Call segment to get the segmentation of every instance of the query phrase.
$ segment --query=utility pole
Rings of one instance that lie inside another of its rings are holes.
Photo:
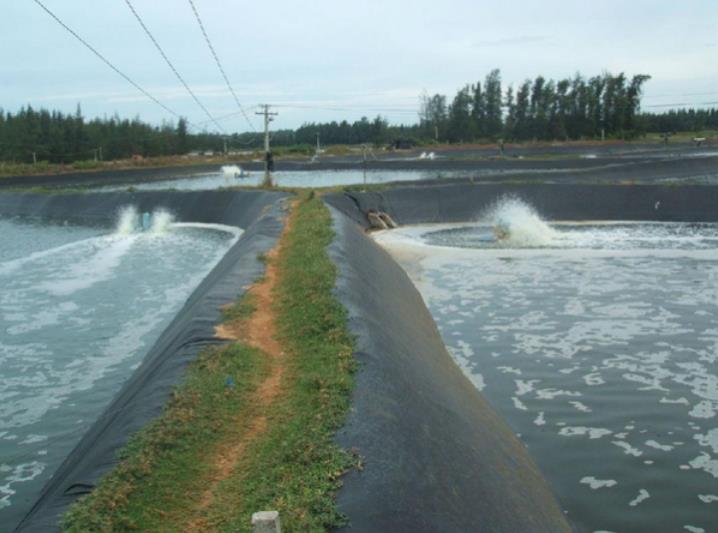
[[[318,155],[320,151],[320,132],[317,132],[316,135],[316,154]]]
[[[223,152],[225,156],[227,155],[228,151],[227,143],[227,139],[225,136],[223,139]]]
[[[33,165],[35,165],[37,164],[37,160],[36,153],[34,150],[32,153],[33,161]]]
[[[254,113],[256,114],[264,116],[264,138],[265,160],[265,175],[263,185],[270,188],[272,185],[271,172],[273,169],[273,158],[270,149],[269,123],[275,119],[271,118],[279,113],[269,111],[270,105],[266,104],[262,106],[264,111]]]

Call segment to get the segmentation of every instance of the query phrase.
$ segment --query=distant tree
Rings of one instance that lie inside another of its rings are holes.
[[[513,87],[509,86],[506,90],[504,102],[504,107],[506,108],[506,112],[503,133],[503,138],[512,139],[515,137],[515,132],[517,121],[516,115],[517,109],[514,99]]]
[[[590,127],[587,130],[587,136],[592,137],[600,136],[605,127],[604,118],[604,112],[602,103],[603,99],[602,97],[605,85],[605,80],[603,76],[594,76],[588,80],[588,115]]]
[[[471,109],[471,116],[473,133],[473,137],[485,137],[487,134],[486,111],[486,102],[485,95],[482,91],[481,82],[477,82],[472,88],[473,94]]]
[[[425,98],[420,115],[422,121],[420,125],[429,138],[434,138],[438,135],[438,139],[445,139],[448,116],[446,98],[444,95],[437,94]]]
[[[187,121],[184,117],[180,117],[178,121],[176,129],[177,141],[177,154],[185,154],[189,151],[188,136],[188,132]]]
[[[548,116],[547,101],[545,91],[546,79],[542,76],[538,76],[534,82],[531,91],[530,109],[531,115],[531,123],[530,130],[532,138],[537,139],[545,138],[548,124]]]
[[[626,129],[633,132],[637,135],[643,127],[636,122],[636,117],[640,110],[640,103],[642,92],[642,87],[644,83],[650,80],[651,76],[643,74],[633,76],[626,93],[627,107],[627,112],[625,124]]]
[[[501,75],[499,69],[494,69],[486,76],[485,83],[486,121],[486,135],[490,137],[495,138],[502,133],[502,111],[501,107],[502,103]]]
[[[531,108],[530,104],[531,82],[527,79],[519,88],[516,95],[515,114],[515,123],[511,137],[515,139],[528,139],[531,135]]]
[[[467,141],[472,139],[471,102],[472,100],[470,95],[471,87],[468,85],[458,91],[449,109],[449,113],[448,126],[449,130],[448,139],[451,142],[458,142]]]

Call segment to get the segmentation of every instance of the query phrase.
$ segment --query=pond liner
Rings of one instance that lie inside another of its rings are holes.
[[[529,203],[545,220],[569,220],[660,221],[709,222],[718,221],[718,187],[699,185],[650,185],[548,184],[477,184],[464,180],[447,184],[434,182],[418,185],[403,186],[377,191],[328,194],[325,201],[367,229],[369,225],[366,214],[370,211],[382,211],[388,213],[400,225],[428,223],[454,223],[476,221],[501,198],[514,197]]]
[[[337,496],[338,509],[348,517],[349,525],[341,530],[363,532],[385,531],[400,532],[431,531],[454,532],[510,532],[519,531],[552,532],[573,531],[553,493],[527,451],[505,422],[499,417],[453,361],[424,302],[403,269],[365,233],[360,224],[337,209],[331,208],[335,237],[328,252],[338,271],[335,295],[348,312],[348,328],[356,340],[354,355],[359,364],[347,422],[335,437],[338,444],[362,457],[363,469],[347,472]],[[359,209],[350,200],[342,206],[349,211]]]
[[[186,368],[204,348],[219,345],[224,342],[214,336],[214,328],[221,320],[221,307],[235,301],[264,271],[264,265],[257,257],[275,246],[283,228],[284,206],[283,199],[289,195],[281,193],[240,191],[209,191],[205,192],[171,193],[166,192],[56,195],[32,194],[0,194],[0,216],[22,216],[51,220],[113,225],[118,210],[125,205],[135,205],[140,212],[163,208],[173,213],[178,221],[226,224],[244,228],[244,233],[194,291],[181,309],[144,358],[141,364],[59,467],[43,489],[38,499],[15,530],[32,532],[57,531],[62,513],[79,497],[90,493],[101,477],[118,463],[117,453],[127,442],[129,437],[154,419],[161,413],[175,386],[181,382]]]

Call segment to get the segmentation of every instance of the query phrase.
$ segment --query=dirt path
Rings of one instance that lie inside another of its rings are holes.
[[[248,421],[245,413],[239,413],[236,422],[246,428],[241,438],[230,442],[220,442],[213,456],[210,460],[213,464],[213,472],[206,490],[198,498],[199,503],[194,511],[195,518],[189,522],[183,530],[188,532],[205,531],[209,529],[204,513],[213,503],[215,490],[220,483],[232,475],[250,443],[267,430],[267,411],[281,393],[286,357],[283,348],[277,340],[276,320],[272,302],[272,294],[278,279],[277,258],[285,236],[291,227],[291,214],[285,222],[285,227],[278,245],[267,254],[267,265],[265,275],[261,280],[250,287],[247,292],[252,297],[255,309],[249,318],[219,325],[215,331],[217,337],[241,341],[252,347],[261,350],[269,360],[269,375],[258,387],[249,402],[254,407],[252,416]]]

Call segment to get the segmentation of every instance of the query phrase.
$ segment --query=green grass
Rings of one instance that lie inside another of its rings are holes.
[[[218,433],[226,431],[225,422],[240,412],[249,408],[248,399],[267,372],[267,366],[260,352],[237,343],[226,348],[207,350],[190,366],[185,383],[175,392],[161,417],[134,436],[120,455],[121,464],[108,474],[91,494],[71,507],[63,521],[64,530],[72,532],[133,530],[172,530],[170,524],[164,520],[166,516],[181,514],[188,489],[200,495],[203,487],[198,482],[204,478],[208,465],[202,460],[212,446]],[[235,385],[227,386],[227,376],[232,376]]]
[[[256,305],[254,296],[250,293],[246,293],[243,298],[222,310],[224,321],[246,320],[256,311]]]
[[[336,274],[335,268],[326,255],[326,249],[333,237],[329,213],[320,198],[306,192],[296,209],[292,231],[287,234],[285,244],[278,259],[279,283],[274,297],[281,341],[290,354],[288,371],[290,387],[277,406],[271,427],[253,452],[251,461],[245,465],[243,475],[226,480],[219,491],[220,498],[211,517],[213,523],[221,523],[225,531],[247,531],[252,511],[264,509],[279,509],[284,530],[290,531],[320,531],[341,525],[345,520],[336,510],[333,494],[340,486],[340,475],[357,463],[357,459],[333,444],[333,437],[344,422],[353,386],[353,342],[347,333],[345,311],[333,296]],[[244,495],[237,506],[232,495],[239,493]]]
[[[334,495],[341,483],[340,476],[358,462],[356,457],[334,445],[333,438],[346,419],[353,382],[353,342],[347,333],[345,311],[333,296],[336,272],[325,251],[333,236],[329,213],[319,198],[305,192],[295,208],[291,230],[286,234],[276,263],[278,280],[273,297],[281,344],[286,354],[281,391],[269,408],[257,404],[254,392],[273,369],[265,354],[239,343],[206,352],[190,366],[186,382],[177,389],[161,417],[136,435],[121,454],[122,463],[106,476],[92,494],[76,503],[63,518],[66,531],[121,531],[125,530],[176,531],[199,517],[210,530],[231,531],[251,531],[250,515],[257,510],[279,509],[284,531],[322,531],[345,523],[336,509]],[[212,482],[213,451],[219,443],[239,442],[245,434],[248,421],[259,415],[266,416],[267,429],[251,440],[231,475],[219,483],[207,508],[197,511],[197,501]],[[224,310],[226,320],[245,320],[258,310],[251,296]],[[233,376],[235,386],[227,387],[227,376]]]

